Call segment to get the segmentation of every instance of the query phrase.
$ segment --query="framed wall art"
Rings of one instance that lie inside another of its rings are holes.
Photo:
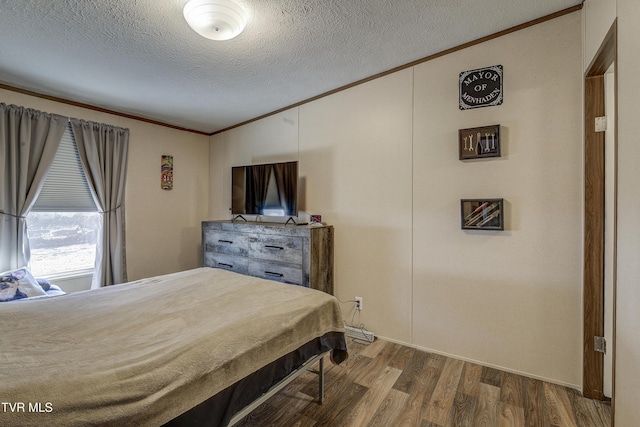
[[[173,155],[162,155],[161,160],[161,188],[164,190],[173,190]]]
[[[461,199],[461,228],[468,230],[504,230],[504,206],[503,199]]]
[[[481,127],[464,129],[459,129],[459,160],[484,158],[487,157],[501,157],[500,134],[500,124]]]

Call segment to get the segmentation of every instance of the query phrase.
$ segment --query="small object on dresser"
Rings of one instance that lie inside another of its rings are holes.
[[[313,223],[322,223],[322,215],[318,214],[311,214],[310,217],[310,222]]]

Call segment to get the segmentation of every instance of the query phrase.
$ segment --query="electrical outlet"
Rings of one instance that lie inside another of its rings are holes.
[[[354,299],[355,301],[355,309],[361,311],[363,308],[363,298],[361,297],[356,296]]]

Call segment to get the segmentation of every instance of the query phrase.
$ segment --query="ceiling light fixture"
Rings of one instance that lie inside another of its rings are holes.
[[[232,0],[189,0],[185,5],[183,11],[185,19],[192,29],[202,36],[214,40],[228,40],[235,37],[242,32],[245,27],[247,20],[247,14],[242,7]]]

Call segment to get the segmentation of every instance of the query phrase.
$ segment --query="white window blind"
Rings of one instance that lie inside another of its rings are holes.
[[[70,122],[63,135],[51,168],[47,176],[42,190],[32,210],[36,212],[95,212],[97,209],[82,168]]]

